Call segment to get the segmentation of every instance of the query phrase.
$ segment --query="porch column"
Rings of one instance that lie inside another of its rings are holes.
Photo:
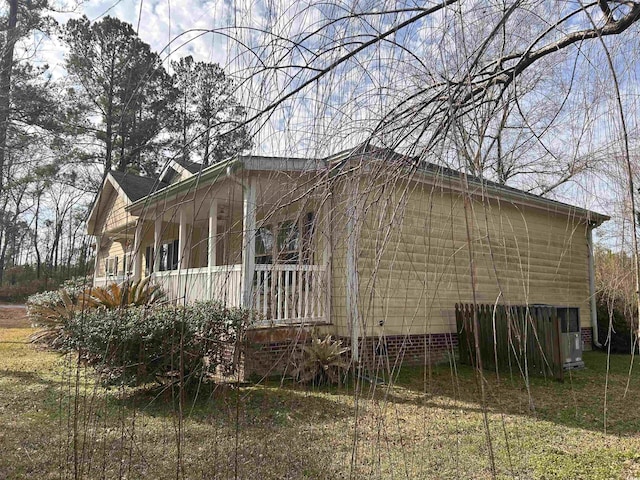
[[[98,278],[98,275],[101,258],[100,257],[100,253],[102,237],[101,235],[97,235],[96,237],[95,257],[93,282],[93,286],[96,286],[96,278]]]
[[[210,203],[208,224],[208,277],[207,281],[208,295],[209,300],[213,298],[213,276],[212,267],[216,266],[217,250],[217,222],[218,202],[218,198],[213,198]]]
[[[251,308],[253,305],[253,281],[255,266],[255,241],[256,219],[256,192],[255,179],[250,179],[248,185],[243,188],[243,236],[242,255],[241,278],[241,306],[245,308]]]
[[[141,250],[141,246],[143,231],[144,222],[142,218],[139,218],[136,227],[134,239],[133,249],[132,253],[131,258],[133,262],[133,281],[141,280],[142,268],[142,259],[143,253]]]
[[[154,227],[154,240],[153,263],[153,272],[159,272],[161,263],[161,247],[162,243],[161,239],[162,231],[162,212],[155,218]]]
[[[189,235],[187,223],[188,215],[188,210],[186,206],[182,206],[179,211],[179,249],[178,270],[188,269],[190,264],[189,260],[190,258],[190,245],[188,245]]]

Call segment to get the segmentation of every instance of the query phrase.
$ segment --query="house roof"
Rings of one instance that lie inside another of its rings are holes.
[[[365,158],[372,161],[393,161],[396,166],[414,171],[417,175],[417,179],[421,178],[436,182],[454,190],[461,190],[468,186],[472,194],[491,197],[528,205],[554,212],[581,217],[594,224],[599,225],[611,217],[593,211],[537,195],[448,168],[421,160],[417,157],[411,157],[399,154],[393,150],[366,145],[361,145],[353,149],[344,151],[328,157],[317,159],[312,158],[249,156],[240,156],[202,168],[197,164],[191,164],[192,168],[199,167],[197,173],[179,182],[169,185],[160,183],[150,196],[133,199],[127,210],[134,210],[159,198],[165,198],[193,188],[197,183],[214,182],[237,170],[254,171],[310,172],[328,169],[330,173],[338,173],[351,161]]]
[[[111,171],[109,173],[118,184],[131,202],[134,202],[147,196],[155,190],[159,190],[167,186],[167,184],[154,178],[140,176],[127,172]]]
[[[197,174],[203,167],[203,165],[198,163],[192,162],[188,160],[182,159],[175,159],[174,161],[185,169],[192,174]]]
[[[96,223],[99,211],[105,208],[108,196],[105,199],[105,190],[113,190],[123,197],[125,205],[129,205],[141,199],[145,198],[157,190],[165,188],[168,185],[154,178],[144,177],[128,172],[122,172],[113,170],[108,172],[104,179],[103,183],[94,200],[87,222],[87,233],[92,235],[95,234]]]
[[[433,179],[437,179],[442,183],[448,183],[448,187],[461,190],[465,181],[471,192],[475,194],[481,193],[498,198],[536,206],[561,213],[568,213],[582,217],[597,225],[609,220],[609,216],[590,210],[528,192],[520,189],[495,182],[457,170],[422,160],[417,156],[413,157],[400,154],[390,149],[363,144],[351,150],[346,150],[326,159],[331,165],[332,170],[343,168],[350,159],[356,159],[364,157],[386,161],[393,161],[397,165],[415,169],[416,174]]]

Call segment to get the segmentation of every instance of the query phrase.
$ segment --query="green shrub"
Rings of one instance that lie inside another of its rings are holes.
[[[66,326],[68,337],[67,348],[78,350],[86,361],[100,372],[105,383],[112,384],[142,384],[154,381],[162,383],[184,381],[185,385],[201,381],[212,381],[217,373],[232,374],[236,366],[230,353],[243,331],[248,314],[243,310],[226,308],[217,302],[202,302],[184,306],[165,306],[154,308],[136,306],[127,308],[111,310],[102,308],[77,313]]]
[[[624,312],[620,305],[615,305],[610,316],[608,306],[600,300],[597,304],[598,328],[598,338],[604,350],[609,350],[609,345],[611,353],[631,354],[634,347],[635,334],[632,330],[631,325],[634,321],[632,312]],[[611,332],[609,338],[609,328],[611,322]],[[636,352],[638,352],[638,345],[635,345]]]
[[[31,336],[31,341],[53,349],[65,349],[68,323],[75,315],[84,311],[98,308],[109,309],[122,309],[134,306],[150,305],[160,301],[164,295],[163,291],[158,286],[151,283],[149,277],[136,281],[119,284],[114,283],[103,287],[86,286],[91,283],[88,278],[79,277],[64,282],[59,290],[43,292],[30,296],[27,302],[27,315],[33,324],[42,328]]]
[[[317,385],[328,384],[335,384],[340,383],[340,378],[345,369],[348,367],[348,363],[344,356],[349,350],[349,349],[342,346],[342,341],[333,339],[331,335],[327,335],[324,339],[315,336],[311,339],[311,343],[303,346],[300,352],[294,359],[295,366],[292,374],[300,383]]]

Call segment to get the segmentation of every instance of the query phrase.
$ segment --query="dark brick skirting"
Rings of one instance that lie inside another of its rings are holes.
[[[446,362],[457,354],[458,338],[456,333],[441,333],[437,334],[393,335],[360,339],[359,351],[361,364],[366,368],[374,370],[390,368],[401,365],[431,365]],[[296,327],[285,327],[251,331],[248,335],[242,357],[242,372],[245,378],[252,376],[280,376],[291,372],[293,358],[311,338],[309,330]],[[581,335],[585,350],[592,350],[592,328],[581,328]],[[345,347],[349,347],[351,342],[349,337],[338,337]]]
[[[258,376],[262,377],[278,375],[284,375],[292,369],[292,362],[295,354],[301,350],[302,346],[310,341],[310,333],[307,329],[292,327],[273,328],[248,332],[243,354],[243,373],[245,378],[252,376]]]
[[[586,350],[592,350],[593,345],[592,340],[592,328],[590,327],[584,327],[582,328],[581,329],[581,336],[583,343],[583,349]]]
[[[359,351],[361,364],[368,369],[377,369],[403,365],[427,365],[445,362],[455,355],[457,347],[457,335],[452,333],[441,334],[393,335],[360,339]],[[282,328],[249,332],[244,351],[243,372],[246,378],[250,376],[260,376],[285,375],[290,372],[293,358],[303,345],[310,341],[309,331],[298,328]],[[338,337],[345,347],[349,347],[351,342],[349,337]]]

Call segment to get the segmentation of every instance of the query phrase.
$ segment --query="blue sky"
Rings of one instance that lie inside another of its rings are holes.
[[[62,24],[70,18],[85,15],[92,21],[98,20],[106,15],[113,16],[130,23],[138,30],[139,36],[164,58],[171,58],[178,56],[192,55],[199,60],[216,62],[225,65],[228,59],[226,42],[222,37],[209,34],[202,35],[201,29],[212,29],[228,23],[230,10],[227,3],[221,0],[201,2],[193,0],[176,2],[153,0],[138,1],[126,0],[94,0],[75,4],[68,4],[58,12],[53,13],[53,17]],[[48,62],[54,72],[59,72],[63,61],[64,50],[59,42],[39,48],[40,56]],[[191,30],[200,30],[191,34],[185,33]],[[174,39],[178,34],[184,34],[180,38]],[[170,44],[171,38],[175,41]]]
[[[199,60],[218,62],[239,79],[246,79],[238,91],[238,96],[251,112],[258,111],[279,95],[309,79],[316,73],[310,69],[302,70],[293,66],[303,64],[320,51],[312,66],[322,68],[356,45],[389,28],[412,13],[376,14],[383,7],[411,7],[414,3],[366,0],[341,2],[237,0],[190,1],[148,0],[96,0],[77,4],[72,12],[55,14],[59,22],[84,14],[93,21],[109,14],[131,23],[145,41],[166,60],[190,54]],[[451,8],[412,25],[376,47],[362,53],[285,103],[268,118],[254,126],[258,154],[322,155],[351,146],[365,139],[382,112],[403,95],[440,78],[442,74],[456,74],[443,65],[469,52],[460,43],[460,30],[455,28],[463,14]],[[536,128],[548,134],[540,150],[550,149],[559,156],[590,152],[615,139],[619,132],[618,120],[610,108],[613,101],[611,77],[606,67],[606,60],[596,40],[584,45],[567,51],[569,60],[531,72],[542,77],[543,90],[520,104],[520,108],[531,108],[534,118],[540,105],[560,107],[574,64],[579,68],[571,97],[558,117],[554,129]],[[630,127],[637,131],[638,65],[632,52],[640,51],[637,28],[625,36],[625,43],[609,41],[614,62],[620,73],[621,88]],[[533,2],[512,18],[511,30],[514,39],[521,39],[520,49],[546,27],[545,22],[563,14],[559,9],[575,8],[577,2]],[[582,183],[559,192],[562,198],[595,208],[607,185],[597,179],[583,179]],[[464,34],[472,49],[474,34],[480,39],[496,22],[496,14],[481,9],[463,13],[468,24]],[[53,75],[61,75],[65,52],[59,42],[41,46],[40,56],[51,65]],[[322,34],[306,38],[301,49],[288,52],[288,39],[301,38],[325,24]],[[326,26],[327,20],[349,14],[350,10],[369,13],[367,17],[346,19]],[[264,59],[284,67],[257,74],[258,66]],[[583,26],[576,18],[557,31],[559,35]],[[590,11],[596,21],[600,18],[597,8]],[[468,1],[463,4],[472,10],[476,2]],[[582,135],[582,125],[588,125],[588,135]],[[242,45],[252,47],[254,53],[247,52]],[[202,32],[216,29],[217,35]],[[578,137],[581,143],[573,145]]]

